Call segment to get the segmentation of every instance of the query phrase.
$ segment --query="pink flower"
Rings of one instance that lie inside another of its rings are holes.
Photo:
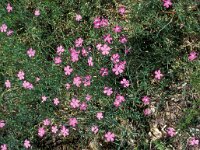
[[[65,75],[70,75],[72,72],[73,70],[74,69],[69,66],[65,66],[67,67],[64,67]]]
[[[114,75],[118,75],[124,72],[126,63],[126,61],[122,61],[124,62],[120,62],[114,65],[114,68],[113,66],[112,71],[116,74]]]
[[[189,145],[192,146],[198,146],[199,144],[199,140],[194,137],[191,137],[188,142]]]
[[[102,45],[102,43],[101,45],[100,43],[96,45],[97,50],[99,50],[100,52]]]
[[[172,6],[172,4],[171,0],[163,0],[163,6],[166,8],[170,8],[168,7]]]
[[[143,112],[145,116],[149,116],[151,113],[151,109],[147,108],[146,109],[145,108]]]
[[[76,126],[78,123],[77,119],[75,118],[70,118],[69,121],[69,125],[73,127],[77,127]]]
[[[70,106],[73,108],[78,108],[80,105],[80,101],[78,99],[74,98],[73,97],[70,103]]]
[[[129,80],[128,80],[124,78],[120,81],[120,84],[125,88],[129,87],[130,83],[129,85]]]
[[[5,87],[7,88],[11,88],[11,82],[8,80],[6,80],[5,83]]]
[[[10,3],[8,3],[6,8],[8,13],[10,13],[13,9]]]
[[[56,64],[60,64],[62,61],[61,57],[58,57],[58,56],[54,58],[54,63]]]
[[[102,18],[101,21],[101,27],[105,27],[108,26],[108,19]]]
[[[93,127],[92,125],[91,131],[95,134],[97,134],[99,129],[98,130],[98,126],[94,125]]]
[[[47,97],[45,96],[40,97],[42,98],[42,102],[45,102],[47,99]]]
[[[94,20],[93,25],[94,23],[94,28],[99,28],[108,26],[108,20],[104,18],[100,19],[100,17],[96,17]]]
[[[108,55],[111,49],[107,44],[103,44],[105,45],[101,46],[100,51],[101,49],[102,55]]]
[[[107,95],[108,96],[109,96],[113,93],[112,88],[108,87],[104,87],[104,89],[103,93]]]
[[[82,104],[81,102],[80,109],[80,110],[85,111],[87,109],[87,105],[84,101]]]
[[[65,86],[67,90],[69,90],[71,86],[69,83],[66,83]]]
[[[103,119],[103,113],[102,112],[98,112],[96,115],[96,116],[98,119],[99,120]]]
[[[36,77],[36,82],[40,81],[40,78],[38,77]]]
[[[93,61],[92,57],[89,57],[88,60],[88,64],[89,66],[93,66]]]
[[[108,68],[101,68],[100,71],[100,75],[103,76],[107,76],[108,74]]]
[[[43,127],[39,127],[38,132],[38,136],[43,137],[44,136],[46,132],[44,128]]]
[[[103,37],[104,41],[109,43],[110,44],[111,44],[113,39],[112,38],[110,34],[105,35]]]
[[[29,48],[27,52],[27,54],[30,58],[35,56],[36,51],[31,48]]]
[[[145,105],[151,104],[150,103],[150,98],[148,96],[144,96],[142,99],[142,101],[144,104]]]
[[[43,125],[48,126],[50,125],[51,121],[49,119],[45,119],[44,121],[43,119]]]
[[[192,61],[196,59],[197,57],[197,52],[194,51],[190,52],[190,53],[188,57],[189,60]]]
[[[2,32],[6,32],[7,30],[7,25],[6,24],[2,24],[0,28],[1,33]]]
[[[115,138],[115,134],[111,132],[107,132],[105,135],[106,142],[113,142]]]
[[[37,8],[34,12],[35,17],[36,16],[39,16],[40,14],[40,12]]]
[[[61,135],[63,135],[65,137],[69,135],[69,129],[68,129],[64,126],[62,126],[61,131]]]
[[[33,85],[29,82],[27,81],[23,81],[23,82],[22,86],[26,89],[30,89],[29,90],[33,89]]]
[[[60,102],[58,98],[54,98],[53,101],[54,105],[56,105],[57,106]]]
[[[6,34],[8,35],[6,36],[11,36],[12,35],[14,31],[12,30],[8,30]]]
[[[52,126],[51,128],[51,132],[55,134],[55,132],[56,134],[58,130],[57,126]]]
[[[77,76],[75,78],[74,76],[73,83],[73,84],[77,86],[78,87],[80,87],[80,85],[82,82],[82,81],[81,77]]]
[[[7,146],[8,145],[5,144],[1,145],[1,150],[7,150]]]
[[[70,48],[71,61],[73,62],[77,62],[79,59],[79,55],[80,51],[76,51],[74,48]]]
[[[75,47],[82,47],[83,41],[83,39],[81,38],[79,38],[75,40]]]
[[[161,72],[160,70],[161,69],[157,70],[154,72],[155,76],[155,79],[161,80],[160,79],[164,76]]]
[[[115,55],[114,53],[111,57],[111,61],[115,64],[119,62],[120,60],[120,56],[117,52]]]
[[[80,14],[76,14],[75,20],[77,21],[81,21],[82,20],[82,16]]]
[[[122,31],[122,27],[117,25],[113,28],[113,31],[116,33],[118,33]]]
[[[126,8],[124,6],[120,6],[122,7],[119,7],[118,11],[120,15],[124,15],[126,12]]]
[[[31,147],[30,141],[26,139],[24,142],[24,147],[27,149]]]
[[[58,46],[56,50],[58,51],[56,53],[59,55],[61,55],[64,51],[65,50],[63,46],[62,45]]]
[[[118,94],[115,99],[114,104],[115,107],[119,107],[121,104],[121,103],[125,101],[125,100],[124,96]]]
[[[82,51],[82,56],[86,57],[87,55],[88,57],[88,51],[84,48],[82,48],[81,53]]]
[[[119,42],[123,44],[127,43],[127,41],[128,41],[126,36],[122,36],[119,38]]]
[[[90,101],[92,97],[91,95],[87,94],[85,99],[88,101]]]
[[[19,80],[23,80],[24,79],[24,75],[25,75],[24,71],[20,70],[17,75],[17,78],[18,76]]]
[[[0,120],[0,128],[3,128],[5,125],[5,121],[4,120]]]
[[[176,132],[174,128],[170,127],[168,127],[167,130],[167,134],[171,137],[175,136],[176,134]]]
[[[92,85],[91,84],[91,78],[93,78],[89,75],[85,76],[83,79],[83,83],[85,87]]]

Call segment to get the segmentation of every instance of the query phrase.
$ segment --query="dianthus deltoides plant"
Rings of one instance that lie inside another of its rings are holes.
[[[199,65],[198,57],[199,45],[195,44],[189,47],[183,47],[183,39],[198,36],[197,3],[186,0],[181,2],[168,0],[136,1],[118,1],[96,0],[92,1],[82,0],[44,0],[40,1],[34,0],[0,0],[0,36],[1,40],[0,49],[0,90],[1,94],[0,101],[0,140],[1,150],[41,149],[54,148],[61,145],[67,149],[82,149],[86,148],[97,149],[149,149],[148,142],[148,121],[153,113],[151,106],[152,101],[160,100],[156,106],[162,105],[163,100],[167,99],[169,92],[164,90],[179,79],[183,71],[181,66],[174,67],[175,62],[179,61],[193,68]],[[165,138],[173,138],[176,134],[175,125],[168,124]],[[198,137],[194,135],[185,142],[185,148],[189,145],[195,147],[199,145]],[[161,110],[158,106],[157,111]]]

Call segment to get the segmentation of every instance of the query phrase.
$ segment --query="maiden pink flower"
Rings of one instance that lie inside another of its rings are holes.
[[[108,96],[110,96],[113,92],[111,87],[104,87],[104,89],[103,93],[107,95]]]
[[[0,28],[1,33],[2,32],[6,32],[7,30],[7,25],[6,24],[2,24]]]
[[[124,6],[120,6],[122,7],[119,7],[118,11],[120,15],[124,15],[126,12],[126,8]]]
[[[7,145],[6,144],[2,144],[1,146],[1,150],[8,150],[7,147]]]
[[[11,36],[12,35],[14,31],[12,30],[8,30],[6,33],[7,36]]]
[[[113,39],[112,38],[110,34],[105,35],[103,36],[104,42],[106,42],[110,44],[111,44]]]
[[[88,56],[88,51],[84,48],[83,47],[81,51],[82,55],[83,56],[85,57]]]
[[[100,28],[101,26],[101,21],[100,17],[96,17],[94,20],[93,25],[94,23],[94,28]]]
[[[70,118],[69,121],[69,125],[73,127],[77,127],[76,126],[78,123],[77,119],[75,118]]]
[[[87,94],[85,99],[88,101],[90,101],[92,97],[91,95]]]
[[[145,105],[151,104],[150,103],[150,98],[148,96],[144,96],[142,99],[142,101],[144,104]]]
[[[77,21],[81,21],[82,20],[82,16],[80,14],[76,14],[75,20]]]
[[[61,135],[63,135],[65,137],[69,135],[69,129],[68,129],[64,126],[62,126],[61,131]]]
[[[60,64],[62,61],[61,57],[58,56],[54,58],[54,63],[56,64]]]
[[[85,76],[83,79],[83,83],[85,87],[92,85],[91,84],[91,78],[93,78],[89,75]]]
[[[38,136],[43,137],[44,136],[46,132],[44,128],[43,127],[39,127],[38,130]]]
[[[151,109],[150,108],[146,108],[146,110],[145,108],[143,112],[145,116],[149,116],[151,113]]]
[[[73,68],[69,67],[71,66],[66,66],[65,68],[64,66],[65,75],[69,75],[73,72]]]
[[[60,102],[58,98],[54,98],[53,101],[54,105],[56,105],[57,106]]]
[[[65,87],[68,91],[69,90],[71,86],[68,82],[67,84],[66,82]]]
[[[100,52],[102,45],[102,43],[101,45],[100,43],[96,45],[97,50],[99,50]]]
[[[159,80],[164,76],[161,72],[160,70],[161,69],[157,70],[154,72],[155,75],[155,79]]]
[[[90,56],[88,59],[88,64],[89,66],[93,66],[93,58]]]
[[[4,120],[0,120],[0,128],[3,128],[5,125],[5,121]]]
[[[59,46],[58,46],[56,50],[58,51],[56,53],[60,56],[64,51],[65,50],[63,46],[61,45]]]
[[[102,112],[98,112],[96,115],[96,116],[98,119],[99,120],[103,119],[103,113]]]
[[[166,8],[168,8],[172,6],[172,4],[171,0],[163,0],[163,6]]]
[[[128,41],[126,36],[122,36],[119,38],[119,42],[123,44],[127,43],[127,41]]]
[[[199,144],[199,140],[194,137],[191,137],[188,142],[189,145],[192,146],[198,146]]]
[[[118,33],[122,31],[122,27],[117,25],[113,28],[113,31],[116,33]]]
[[[43,125],[45,126],[49,126],[51,122],[49,119],[45,119],[44,121],[43,119]]]
[[[70,50],[71,60],[73,62],[77,62],[79,59],[79,55],[80,51],[76,51],[74,48],[70,48],[69,52]]]
[[[5,83],[5,87],[7,88],[11,88],[11,82],[8,80],[6,80]]]
[[[75,40],[75,47],[82,47],[83,41],[83,39],[81,38],[79,38]]]
[[[24,142],[24,147],[27,149],[31,147],[30,141],[26,139]]]
[[[101,27],[105,27],[108,26],[109,22],[108,23],[108,19],[102,18],[101,21]]]
[[[104,136],[105,136],[106,142],[113,142],[115,139],[115,134],[111,132],[107,132]]]
[[[40,80],[40,78],[38,77],[36,77],[36,82],[39,82]]]
[[[113,66],[112,71],[116,74],[114,75],[118,75],[124,72],[126,63],[126,61],[121,61],[123,62],[120,62],[114,65],[114,68]]]
[[[44,102],[48,99],[47,98],[46,96],[42,96],[41,98],[43,103]]]
[[[81,102],[80,109],[80,110],[85,111],[87,109],[87,105],[84,101],[82,104]]]
[[[115,55],[114,53],[111,57],[111,61],[115,64],[119,62],[120,60],[120,56],[117,52]]]
[[[78,99],[74,98],[73,97],[70,103],[70,106],[73,108],[78,108],[80,105],[80,101]]]
[[[98,127],[99,126],[94,125],[93,127],[92,125],[91,131],[95,134],[97,134],[99,130]]]
[[[130,83],[129,85],[129,80],[128,80],[124,78],[120,81],[120,84],[125,88],[129,87]]]
[[[125,101],[125,100],[124,96],[123,96],[119,94],[118,94],[115,99],[114,104],[115,107],[119,107],[121,104],[121,103]]]
[[[20,70],[17,75],[17,76],[19,79],[20,80],[24,80],[24,75],[25,75],[24,71]]]
[[[196,59],[197,57],[197,52],[194,51],[190,52],[190,53],[188,57],[189,60],[192,61]]]
[[[27,81],[23,81],[23,82],[22,86],[26,89],[30,89],[29,90],[33,89],[33,85],[29,82]]]
[[[8,3],[6,8],[8,13],[10,13],[13,9],[10,3]]]
[[[75,78],[74,76],[73,83],[73,84],[77,86],[77,87],[81,87],[80,86],[82,82],[82,81],[81,77],[77,76]]]
[[[36,51],[34,50],[35,49],[29,48],[27,52],[27,54],[30,58],[35,56]]]
[[[105,43],[102,47],[101,45],[100,51],[101,49],[102,55],[108,55],[110,52],[111,48],[106,44]]]
[[[55,134],[56,134],[58,130],[57,126],[52,126],[51,128],[51,132]]]
[[[168,126],[167,131],[168,136],[173,137],[176,135],[176,132],[174,128],[170,127],[169,128]]]
[[[36,16],[39,16],[40,14],[40,12],[37,8],[34,12],[35,17]]]
[[[108,68],[101,68],[100,70],[100,74],[103,78],[103,76],[107,76],[108,74]]]

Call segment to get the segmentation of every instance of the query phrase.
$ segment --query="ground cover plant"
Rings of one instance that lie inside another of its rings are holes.
[[[179,150],[194,149],[199,149],[200,129],[200,119],[199,115],[200,103],[200,63],[199,59],[200,37],[199,31],[200,17],[198,0],[184,0],[180,1],[172,0],[125,0],[121,1],[115,0],[41,0],[0,0],[0,119],[0,150],[45,149],[58,149],[81,150],[85,149],[100,150],[145,150],[154,149],[158,150],[175,149]]]

